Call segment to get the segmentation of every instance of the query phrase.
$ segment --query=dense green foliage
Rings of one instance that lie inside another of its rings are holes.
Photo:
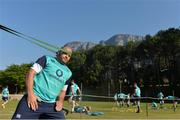
[[[167,84],[173,91],[180,82],[180,28],[171,28],[167,30],[161,30],[155,36],[146,35],[143,41],[139,42],[130,42],[125,46],[104,46],[98,45],[90,50],[86,51],[78,51],[74,52],[71,61],[68,65],[73,73],[73,78],[79,80],[76,82],[83,83],[84,87],[89,87],[100,88],[105,91],[109,88],[106,87],[110,84],[112,92],[119,90],[119,84],[121,83],[125,86],[132,85],[135,81],[142,86],[147,86],[152,85],[157,86],[157,85],[161,86]],[[26,73],[29,68],[30,64],[23,64],[21,65],[13,65],[9,66],[6,70],[0,72],[0,84],[3,85],[13,86],[17,85],[18,89],[18,92],[22,92],[24,89],[24,82]]]
[[[25,80],[26,74],[28,70],[29,69],[31,64],[24,64],[20,65],[12,65],[8,67],[7,68],[6,70],[2,71],[0,71],[0,84],[3,86],[8,86],[10,90],[11,94],[12,93],[24,92],[25,88]]]

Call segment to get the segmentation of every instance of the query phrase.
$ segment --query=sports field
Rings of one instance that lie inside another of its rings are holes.
[[[83,114],[77,113],[70,113],[65,117],[68,119],[180,119],[180,109],[179,105],[176,110],[177,111],[173,111],[172,104],[165,104],[163,109],[152,109],[151,106],[145,103],[141,103],[141,109],[142,109],[141,113],[135,113],[136,109],[136,107],[134,106],[130,106],[129,108],[125,107],[124,108],[116,107],[113,102],[91,102],[83,101],[79,104],[88,106],[87,105],[92,107],[92,112],[104,112],[104,114],[103,115],[93,116],[89,116],[82,113]],[[10,119],[17,105],[18,101],[16,100],[10,100],[5,109],[4,110],[1,106],[0,111],[0,119]],[[66,108],[69,109],[71,108],[69,106],[66,100],[64,103]]]

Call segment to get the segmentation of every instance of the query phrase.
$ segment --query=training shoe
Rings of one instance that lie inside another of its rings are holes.
[[[3,110],[5,107],[5,105],[3,103],[2,106]]]
[[[68,110],[64,108],[62,109],[65,115],[67,116],[69,112],[69,110]]]
[[[136,113],[140,113],[140,110],[137,110]]]

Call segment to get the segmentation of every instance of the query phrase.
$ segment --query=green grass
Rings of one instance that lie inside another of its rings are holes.
[[[94,116],[89,116],[84,114],[74,113],[70,113],[65,117],[68,119],[180,119],[180,106],[178,109],[178,106],[175,112],[174,112],[172,108],[172,104],[166,104],[164,105],[164,109],[153,109],[149,106],[148,105],[148,110],[146,110],[146,103],[141,103],[141,113],[135,113],[136,109],[135,105],[128,108],[124,107],[125,108],[115,107],[115,106],[113,102],[90,102],[84,101],[79,104],[88,106],[87,105],[92,107],[92,112],[98,111],[106,113],[104,115]],[[5,109],[0,108],[0,119],[10,119],[16,108],[18,101],[14,100],[12,100],[7,104]],[[70,107],[67,102],[66,100],[64,103],[66,108],[70,109]]]

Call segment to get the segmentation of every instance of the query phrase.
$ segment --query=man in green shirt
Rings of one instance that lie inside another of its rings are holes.
[[[81,94],[81,91],[79,87],[75,82],[73,78],[71,81],[71,83],[69,95],[70,96],[68,100],[68,101],[71,105],[71,112],[75,112],[74,111],[75,106],[78,106],[78,104],[77,100],[78,102]]]
[[[133,96],[137,104],[137,109],[136,113],[140,113],[140,103],[141,91],[137,84],[138,83],[134,83],[134,92]]]
[[[8,86],[7,86],[3,88],[2,93],[2,97],[3,103],[2,104],[2,108],[5,108],[5,106],[8,102],[9,98],[9,93]]]
[[[157,96],[160,104],[160,108],[163,108],[164,100],[164,94],[161,92],[159,92]]]
[[[58,51],[57,52],[56,57],[48,56],[44,56],[40,58],[33,64],[28,73],[26,77],[26,84],[27,94],[25,94],[19,103],[13,116],[12,119],[61,119],[65,119],[64,113],[62,109],[65,95],[72,73],[70,69],[66,66],[66,63],[70,60],[72,52],[71,48],[67,46],[64,47],[63,47]]]

